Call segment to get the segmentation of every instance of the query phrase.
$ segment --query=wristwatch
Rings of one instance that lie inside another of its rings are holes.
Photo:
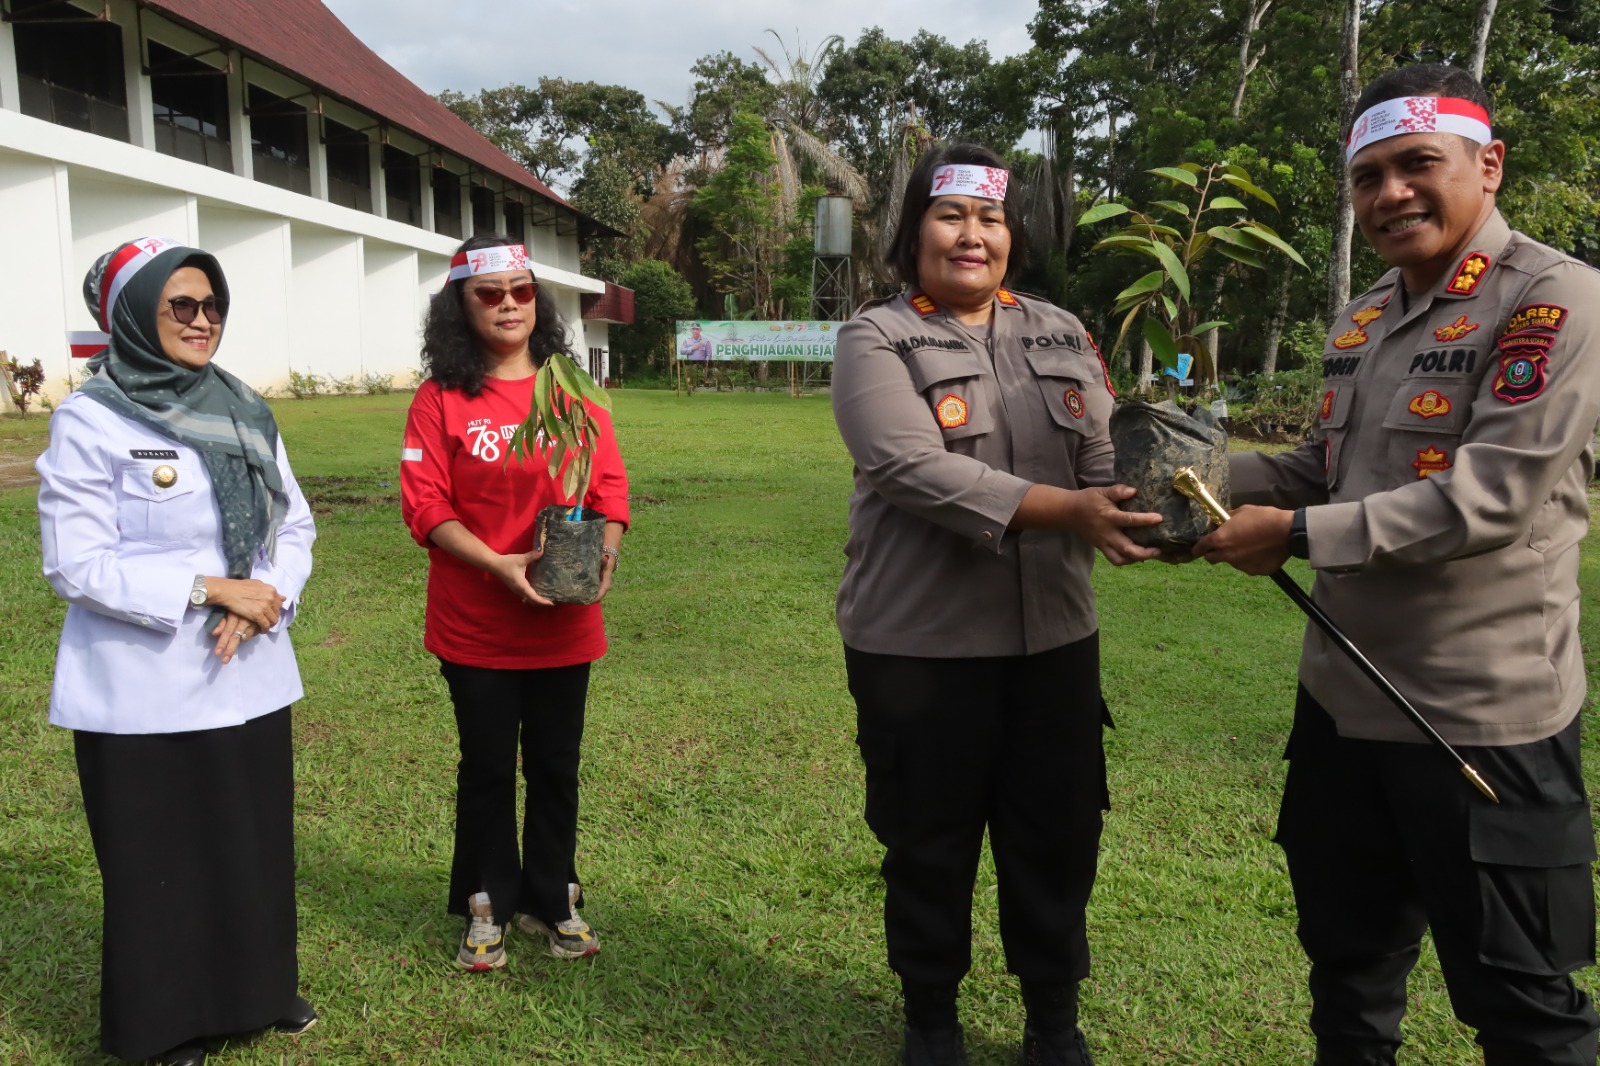
[[[1287,543],[1288,551],[1292,557],[1302,559],[1309,559],[1309,540],[1307,530],[1307,519],[1305,507],[1294,510]]]
[[[208,597],[205,575],[196,575],[194,579],[189,597],[190,603],[197,608],[207,605]]]

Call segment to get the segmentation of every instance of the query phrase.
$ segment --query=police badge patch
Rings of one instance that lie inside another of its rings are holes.
[[[1452,464],[1449,459],[1447,453],[1430,446],[1417,452],[1417,457],[1411,464],[1417,471],[1417,479],[1422,479],[1451,468]]]
[[[1367,342],[1368,336],[1364,330],[1358,328],[1347,331],[1333,340],[1334,347],[1342,350],[1354,347]]]
[[[1425,419],[1446,415],[1452,410],[1452,405],[1447,397],[1435,390],[1430,389],[1412,398],[1408,405],[1409,411]]]
[[[935,406],[935,413],[940,426],[945,429],[955,429],[966,425],[969,420],[969,409],[966,401],[953,394],[948,394],[939,400]]]
[[[1082,418],[1084,411],[1084,404],[1081,394],[1074,388],[1068,388],[1064,394],[1064,402],[1067,409],[1074,418]]]

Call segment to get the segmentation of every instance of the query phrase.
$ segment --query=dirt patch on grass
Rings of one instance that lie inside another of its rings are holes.
[[[34,457],[27,457],[0,455],[0,489],[28,486],[37,484],[39,479],[34,468]]]
[[[325,515],[340,509],[380,506],[398,506],[400,499],[399,485],[391,475],[387,478],[372,476],[313,476],[297,478],[302,492],[314,514]]]

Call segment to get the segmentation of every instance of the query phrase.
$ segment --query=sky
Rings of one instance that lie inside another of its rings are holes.
[[[368,47],[430,94],[449,88],[467,92],[514,83],[533,85],[542,76],[620,85],[637,90],[651,101],[686,104],[692,84],[689,67],[698,57],[726,50],[748,61],[759,61],[751,46],[760,44],[781,61],[780,46],[766,30],[776,30],[791,53],[801,41],[808,56],[828,35],[837,34],[853,45],[862,30],[879,25],[891,39],[908,40],[923,28],[960,45],[976,38],[987,42],[992,57],[1017,54],[1030,47],[1027,24],[1037,12],[1037,0],[988,0],[984,3],[895,0],[613,0],[323,0]]]

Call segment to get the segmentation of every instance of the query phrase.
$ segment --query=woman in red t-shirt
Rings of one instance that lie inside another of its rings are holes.
[[[401,464],[402,516],[414,538],[430,551],[424,646],[438,657],[455,709],[461,753],[457,774],[456,835],[447,910],[468,919],[456,961],[467,970],[489,970],[505,965],[504,933],[514,914],[521,929],[544,936],[557,958],[580,958],[599,951],[598,939],[576,910],[583,900],[575,865],[579,758],[590,664],[607,650],[600,605],[552,605],[528,582],[536,514],[547,504],[572,505],[542,459],[508,459],[510,437],[530,411],[535,371],[552,353],[567,350],[567,333],[552,297],[539,289],[523,247],[498,237],[474,237],[460,246],[444,288],[432,298],[424,326],[422,361],[427,374],[409,409]],[[594,404],[586,404],[598,438],[583,507],[607,516],[600,596],[609,588],[628,520],[627,479],[608,415]],[[516,825],[515,779],[519,734],[527,789],[520,859]]]

